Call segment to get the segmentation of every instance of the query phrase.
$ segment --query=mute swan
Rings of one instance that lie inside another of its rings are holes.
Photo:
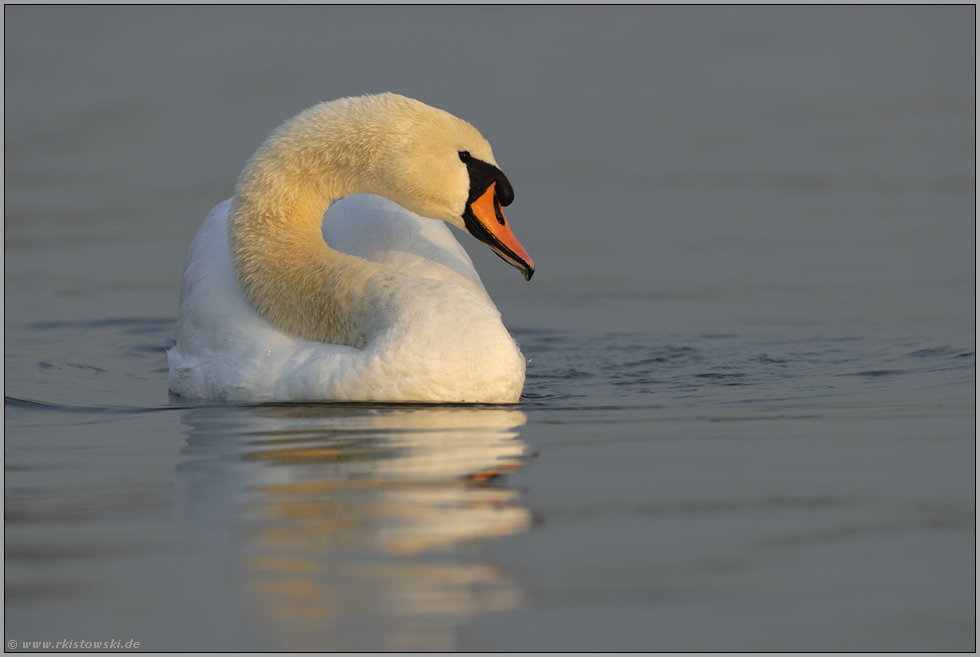
[[[443,221],[465,229],[530,279],[535,265],[511,231],[500,208],[513,201],[513,188],[495,163],[490,146],[473,126],[445,112],[400,95],[386,94],[326,102],[304,111],[275,130],[245,166],[232,197],[212,210],[192,243],[183,273],[175,346],[168,351],[170,390],[183,397],[209,401],[406,401],[507,403],[519,401],[525,377],[525,361],[468,258]]]

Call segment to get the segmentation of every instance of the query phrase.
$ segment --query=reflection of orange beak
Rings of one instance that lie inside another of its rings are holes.
[[[472,202],[463,216],[467,228],[472,235],[489,246],[500,257],[521,271],[527,281],[534,273],[533,260],[519,242],[507,223],[495,193],[496,181],[491,183],[483,195]]]

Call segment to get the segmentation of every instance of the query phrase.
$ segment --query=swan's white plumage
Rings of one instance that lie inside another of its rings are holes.
[[[337,250],[381,264],[407,275],[441,280],[470,290],[489,304],[493,305],[467,253],[443,222],[420,217],[381,197],[370,195],[361,195],[340,200],[332,206],[326,216],[322,229],[324,240]]]
[[[228,200],[216,207],[209,215],[191,246],[182,283],[176,346],[169,351],[171,390],[183,397],[213,401],[295,401],[308,400],[516,402],[524,385],[525,365],[519,349],[503,325],[466,252],[443,222],[420,217],[379,196],[354,196],[337,202],[327,214],[323,229],[327,242],[337,250],[382,264],[396,272],[406,288],[396,313],[400,321],[389,327],[363,350],[291,337],[257,314],[245,298],[232,270],[227,238]]]

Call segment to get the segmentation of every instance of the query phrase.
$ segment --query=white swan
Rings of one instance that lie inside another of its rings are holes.
[[[525,362],[468,258],[443,221],[466,229],[530,279],[534,263],[512,233],[499,206],[511,203],[514,192],[493,158],[491,148],[475,128],[445,112],[398,95],[384,94],[322,103],[289,120],[272,133],[247,164],[230,199],[211,211],[191,246],[183,275],[175,346],[168,351],[171,391],[186,398],[211,401],[290,401],[347,400],[511,403],[519,400],[525,377]]]

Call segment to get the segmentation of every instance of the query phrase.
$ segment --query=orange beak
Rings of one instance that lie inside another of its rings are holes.
[[[495,192],[496,182],[492,182],[482,195],[471,203],[463,215],[467,230],[475,237],[489,246],[497,255],[522,272],[526,281],[534,274],[534,262],[511,230],[503,213]]]

